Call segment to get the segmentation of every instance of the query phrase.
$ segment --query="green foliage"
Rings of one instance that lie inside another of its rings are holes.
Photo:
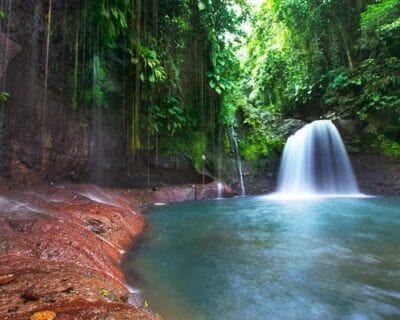
[[[247,42],[248,53],[246,75],[242,89],[249,98],[250,106],[246,106],[243,113],[244,121],[248,127],[246,139],[242,144],[243,151],[248,158],[253,158],[258,154],[265,152],[262,141],[257,140],[259,134],[269,137],[268,132],[274,132],[274,125],[266,119],[274,114],[277,122],[282,117],[318,118],[332,111],[339,116],[356,118],[363,127],[372,124],[377,130],[371,140],[376,142],[377,148],[388,154],[397,155],[397,140],[400,136],[400,93],[398,89],[400,84],[400,2],[396,0],[384,0],[380,1],[364,0],[355,3],[351,1],[283,0],[266,0],[252,21],[253,31]],[[269,123],[269,127],[263,127],[263,123]]]
[[[380,144],[380,148],[383,152],[385,154],[392,157],[400,159],[400,144],[398,141],[394,141],[386,138],[382,135],[379,135],[378,139],[379,139]]]
[[[388,25],[388,21],[399,20],[398,12],[399,8],[399,4],[398,0],[384,0],[367,6],[366,10],[361,14],[361,19],[360,23],[362,31],[369,31],[381,29]]]
[[[284,146],[283,140],[273,136],[263,135],[269,133],[262,132],[258,132],[258,135],[252,134],[245,140],[240,142],[240,152],[246,160],[256,160],[265,157],[272,152],[278,152]]]
[[[227,143],[226,133],[233,126],[239,134],[240,150],[245,159],[254,160],[282,148],[282,139],[278,132],[279,122],[288,117],[312,119],[333,111],[337,114],[358,119],[360,127],[373,124],[376,130],[372,139],[387,153],[396,154],[396,143],[400,137],[399,76],[400,38],[400,6],[397,0],[298,0],[265,0],[258,11],[252,11],[246,0],[109,0],[90,0],[82,2],[65,32],[71,45],[64,53],[75,65],[72,81],[75,89],[71,93],[73,109],[82,105],[113,108],[123,118],[128,150],[143,148],[142,140],[148,141],[146,148],[174,156],[185,155],[199,171],[202,165],[202,156],[218,150],[229,153],[231,148]],[[247,21],[251,21],[252,31],[246,36],[240,26]]]
[[[361,20],[360,25],[362,33],[359,43],[359,47],[365,52],[366,56],[374,56],[375,58],[389,56],[398,56],[400,53],[400,48],[398,44],[400,40],[400,3],[396,0],[385,0],[368,6],[361,16]]]
[[[97,1],[93,0],[87,3],[84,13],[88,20],[89,25],[96,26],[95,32],[97,35],[97,39],[98,43],[101,47],[106,46],[104,47],[115,48],[117,45],[117,38],[128,29],[128,14],[131,9],[131,1],[127,0],[101,0]]]
[[[399,141],[394,139],[395,138],[388,137],[384,134],[380,132],[380,130],[376,127],[370,126],[363,135],[360,139],[356,139],[353,144],[358,148],[366,149],[371,152],[379,152],[385,154],[385,155],[393,158],[400,159],[400,145]]]
[[[325,102],[329,107],[356,117],[364,124],[372,124],[376,129],[375,135],[371,137],[372,144],[385,153],[394,156],[396,155],[396,145],[392,139],[400,134],[400,93],[398,89],[400,82],[400,66],[399,53],[400,30],[397,24],[400,14],[400,5],[399,1],[385,0],[367,6],[365,11],[361,15],[360,26],[362,32],[356,45],[362,50],[363,55],[357,66],[352,70],[342,67],[329,72],[327,77],[328,85],[324,98]]]
[[[209,146],[209,138],[205,134],[201,132],[197,132],[191,129],[189,129],[185,132],[185,136],[181,135],[177,135],[172,138],[166,139],[163,143],[161,152],[170,156],[171,157],[181,158],[184,157],[189,160],[195,169],[199,172],[203,171],[202,170],[204,160],[203,158],[207,153]]]
[[[157,52],[143,46],[139,44],[139,48],[136,50],[139,50],[139,55],[140,59],[138,60],[133,54],[132,50],[129,50],[132,57],[131,60],[133,64],[137,64],[141,61],[143,65],[143,70],[140,75],[141,82],[148,82],[152,84],[158,82],[160,82],[166,79],[166,74],[165,70],[157,56]]]
[[[169,138],[173,136],[188,125],[189,125],[189,116],[186,111],[186,109],[177,98],[177,97],[168,94],[164,100],[161,105],[154,105],[149,108],[149,114],[147,118],[149,128],[152,134],[161,133],[167,134]]]
[[[214,67],[214,74],[209,72],[208,77],[210,80],[210,87],[216,91],[222,98],[220,110],[220,115],[219,115],[221,124],[228,128],[234,124],[236,116],[236,110],[247,103],[246,99],[240,85],[240,81],[243,75],[243,68],[237,56],[240,47],[232,45],[227,45],[224,50],[218,53],[215,60],[216,64]]]
[[[384,151],[396,154],[396,145],[388,141],[398,141],[400,125],[400,61],[400,6],[397,0],[372,1],[330,0],[266,0],[258,12],[253,12],[251,34],[246,37],[240,26],[249,18],[250,7],[245,0],[185,0],[169,1],[89,0],[83,6],[83,19],[70,37],[80,43],[73,50],[77,61],[83,61],[86,65],[75,69],[74,80],[83,79],[83,93],[73,97],[76,106],[80,96],[88,104],[104,107],[117,96],[121,101],[116,108],[124,117],[128,140],[132,140],[131,147],[139,148],[141,135],[162,145],[165,153],[186,155],[199,170],[202,156],[215,149],[220,130],[226,131],[233,125],[241,135],[240,150],[246,159],[256,159],[281,148],[282,140],[276,129],[282,119],[292,117],[307,119],[316,118],[330,111],[358,119],[363,127],[374,123]]]
[[[7,92],[1,91],[0,94],[0,102],[2,102],[7,101],[10,96],[11,95]]]
[[[269,111],[264,111],[247,105],[243,110],[242,108],[244,120],[243,122],[246,129],[246,139],[240,141],[240,151],[247,160],[255,160],[258,158],[267,156],[271,152],[279,151],[283,145],[283,140],[279,135],[275,134],[276,131],[274,127],[278,120],[274,114]]]
[[[211,67],[207,74],[210,88],[214,90],[218,95],[222,95],[227,90],[232,89],[235,79],[229,76],[231,69],[237,67],[238,61],[233,51],[232,41],[237,40],[237,36],[241,33],[240,25],[247,18],[248,12],[248,6],[246,1],[235,0],[223,0],[216,2],[209,0],[202,0],[197,3],[202,16],[202,22],[207,32],[207,36],[210,48],[210,53]]]
[[[203,160],[204,162],[203,157],[207,152],[208,140],[206,136],[204,134],[200,133],[195,133],[197,134],[192,135],[186,152],[186,156],[191,160],[193,165],[198,172],[202,171]]]
[[[83,104],[100,107],[112,107],[123,116],[127,142],[127,150],[134,159],[134,151],[143,147],[141,140],[147,139],[147,149],[156,149],[171,155],[178,152],[187,156],[198,167],[199,153],[204,154],[215,148],[219,128],[233,124],[237,107],[246,103],[240,88],[240,76],[242,69],[236,55],[241,23],[245,21],[250,9],[246,0],[182,0],[172,1],[150,0],[99,0],[90,0],[82,3],[72,30],[68,30],[69,40],[76,45],[68,51],[73,54],[75,66],[72,81],[75,89],[71,93],[73,110]],[[157,146],[150,146],[155,142]]]
[[[318,43],[317,30],[320,26],[314,19],[315,15],[320,14],[320,8],[312,8],[308,2],[278,1],[267,1],[256,15],[253,24],[253,32],[248,42],[249,57],[247,65],[250,84],[246,90],[250,91],[250,102],[268,110],[289,115],[297,114],[301,110],[298,106],[303,106],[318,98],[320,88],[319,75],[322,51]],[[309,11],[313,12],[313,16],[309,15]],[[298,30],[303,30],[300,34]]]
[[[241,90],[240,83],[233,83],[233,84],[229,91],[225,92],[221,109],[221,115],[220,115],[223,126],[224,125],[227,127],[234,125],[236,118],[236,113],[239,108],[245,106],[247,103],[246,98]]]

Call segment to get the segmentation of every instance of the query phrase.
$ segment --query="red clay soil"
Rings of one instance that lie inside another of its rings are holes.
[[[170,187],[151,191],[141,190],[119,190],[103,189],[89,185],[43,186],[22,190],[20,188],[8,190],[4,188],[0,189],[0,319],[34,319],[86,319],[90,320],[101,319],[161,319],[158,315],[143,306],[136,293],[131,293],[124,282],[124,276],[119,266],[123,252],[145,228],[145,221],[140,212],[152,203],[181,201],[216,197],[216,183],[204,186]]]

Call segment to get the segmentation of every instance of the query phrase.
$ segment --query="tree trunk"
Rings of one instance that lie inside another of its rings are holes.
[[[352,60],[351,50],[349,46],[347,38],[342,26],[341,26],[339,22],[338,27],[338,29],[342,39],[346,55],[347,61],[348,61],[348,65],[351,71],[355,70],[354,69],[353,58]]]

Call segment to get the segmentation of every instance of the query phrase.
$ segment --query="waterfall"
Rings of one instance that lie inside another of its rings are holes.
[[[223,199],[224,195],[223,196],[224,188],[224,184],[220,182],[218,182],[217,185],[217,199]]]
[[[235,150],[236,158],[237,165],[238,169],[239,176],[241,189],[242,193],[240,194],[243,196],[245,196],[245,188],[244,184],[243,173],[242,164],[239,151],[237,136],[233,126],[231,128],[231,135],[233,142],[233,146]]]
[[[95,98],[93,98],[92,115],[92,130],[90,147],[89,160],[89,166],[90,178],[91,182],[95,183],[100,184],[104,183],[104,168],[106,165],[106,159],[105,140],[103,124],[104,120],[104,111],[101,107],[97,105]],[[93,58],[93,78],[92,89],[94,93],[100,86],[100,59],[96,54]]]
[[[338,130],[330,120],[319,120],[306,125],[289,138],[284,149],[279,175],[277,190],[278,194],[291,196],[314,195],[342,195],[359,194],[359,190],[357,184],[346,150]]]

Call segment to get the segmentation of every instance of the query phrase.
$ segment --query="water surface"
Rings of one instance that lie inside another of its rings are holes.
[[[400,319],[400,198],[325,199],[282,201],[268,199],[264,197],[254,197],[215,201],[189,202],[153,209],[148,213],[149,227],[141,242],[126,259],[125,266],[128,278],[135,286],[141,288],[150,306],[168,320],[184,320],[287,319]]]

